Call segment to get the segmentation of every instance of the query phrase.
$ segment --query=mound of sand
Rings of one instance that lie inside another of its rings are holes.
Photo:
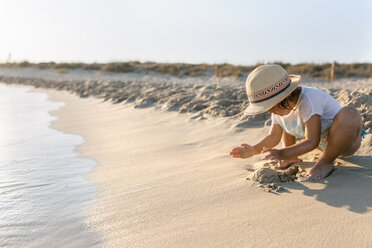
[[[223,86],[215,84],[200,85],[196,84],[184,84],[169,82],[138,82],[134,80],[126,81],[117,80],[113,81],[87,80],[77,80],[59,81],[43,78],[10,77],[4,76],[0,76],[0,81],[10,84],[16,84],[31,85],[37,88],[50,88],[60,90],[65,90],[76,94],[83,98],[91,96],[104,99],[106,101],[111,101],[116,104],[119,103],[131,103],[137,108],[141,108],[155,106],[163,110],[177,111],[181,113],[198,113],[203,116],[227,117],[232,116],[241,115],[248,104],[244,87]],[[256,119],[264,120],[268,116],[264,114],[253,118]]]
[[[285,169],[280,169],[274,165],[278,162],[272,161],[269,162],[265,161],[261,161],[255,164],[256,169],[248,176],[247,180],[251,180],[259,183],[266,191],[270,192],[274,191],[275,192],[279,192],[284,190],[282,183],[295,181],[296,180],[302,181],[307,178],[305,177],[306,171],[305,169],[301,168],[299,164],[295,164]]]

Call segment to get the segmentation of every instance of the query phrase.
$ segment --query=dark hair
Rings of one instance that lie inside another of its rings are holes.
[[[278,105],[279,108],[291,110],[293,109],[290,106],[290,102],[292,102],[297,101],[302,90],[300,85],[287,97],[281,101]]]

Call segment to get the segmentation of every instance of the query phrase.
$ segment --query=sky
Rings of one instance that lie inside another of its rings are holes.
[[[372,1],[368,0],[309,0],[305,1],[293,0],[166,0],[0,0],[0,63],[9,60],[15,62],[26,60],[32,62],[84,62],[89,63],[98,62],[102,63],[118,61],[207,63],[227,63],[239,65],[246,65],[279,61],[289,63],[300,63],[304,62],[319,63],[335,61],[342,63],[365,62],[372,62]]]

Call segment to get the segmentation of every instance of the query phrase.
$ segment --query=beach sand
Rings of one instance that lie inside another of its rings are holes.
[[[259,156],[248,159],[233,159],[228,154],[231,148],[244,142],[255,143],[268,128],[252,127],[236,132],[233,118],[192,118],[196,115],[163,111],[153,108],[138,109],[129,104],[114,104],[94,98],[82,98],[63,91],[41,90],[48,93],[50,100],[67,102],[66,106],[54,112],[59,118],[52,126],[65,132],[85,136],[86,142],[77,149],[82,156],[92,158],[98,162],[98,166],[88,175],[88,179],[98,184],[99,188],[98,198],[85,215],[89,226],[103,234],[105,247],[370,247],[372,243],[372,160],[369,134],[363,142],[363,146],[357,155],[344,160],[330,176],[323,180],[311,181],[296,181],[284,183],[285,191],[268,193],[261,188],[259,183],[247,179],[255,169],[255,165],[261,163]]]
[[[214,82],[212,78],[207,80],[208,84],[203,85],[203,78],[193,85],[193,78],[185,78],[175,83],[170,79],[156,77],[149,81],[148,76],[134,75],[132,79],[124,75],[120,78],[86,78],[86,74],[75,71],[62,76],[49,71],[9,70],[4,72],[0,71],[0,80],[9,84],[31,85],[48,94],[51,101],[63,101],[67,105],[52,113],[60,118],[52,126],[67,133],[82,135],[86,142],[76,149],[82,156],[96,160],[98,165],[87,175],[88,179],[98,185],[98,197],[85,215],[89,227],[103,235],[105,247],[372,247],[372,137],[371,133],[372,121],[372,91],[371,80],[342,80],[330,82],[306,81],[303,85],[321,87],[334,96],[343,105],[356,106],[365,118],[364,127],[368,132],[357,154],[347,159],[337,159],[336,168],[329,177],[322,180],[307,180],[301,177],[301,172],[308,170],[320,154],[312,153],[304,155],[297,171],[285,174],[285,180],[272,182],[260,177],[263,165],[270,166],[258,156],[248,159],[230,158],[229,153],[232,148],[243,143],[256,143],[269,130],[265,115],[252,118],[243,117],[241,113],[247,105],[243,81],[225,82]]]

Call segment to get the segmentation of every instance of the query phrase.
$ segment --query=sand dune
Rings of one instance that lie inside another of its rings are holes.
[[[198,113],[200,117],[234,117],[240,119],[235,121],[237,127],[245,127],[260,120],[261,124],[269,117],[266,113],[255,116],[244,116],[243,113],[248,103],[244,87],[244,81],[240,79],[229,78],[223,79],[212,77],[197,78],[189,77],[178,78],[160,75],[130,74],[119,74],[115,75],[109,74],[90,73],[82,70],[78,70],[61,75],[52,70],[18,69],[4,69],[0,70],[0,81],[10,84],[30,85],[34,87],[69,91],[83,98],[91,96],[109,101],[115,104],[122,103],[131,103],[136,108],[144,108],[154,106],[161,110],[176,111],[182,113]],[[330,82],[304,78],[302,84],[308,86],[319,87],[331,94],[343,105],[347,105],[355,107],[361,112],[365,119],[364,128],[369,131],[372,127],[372,82],[368,79],[342,79]]]

